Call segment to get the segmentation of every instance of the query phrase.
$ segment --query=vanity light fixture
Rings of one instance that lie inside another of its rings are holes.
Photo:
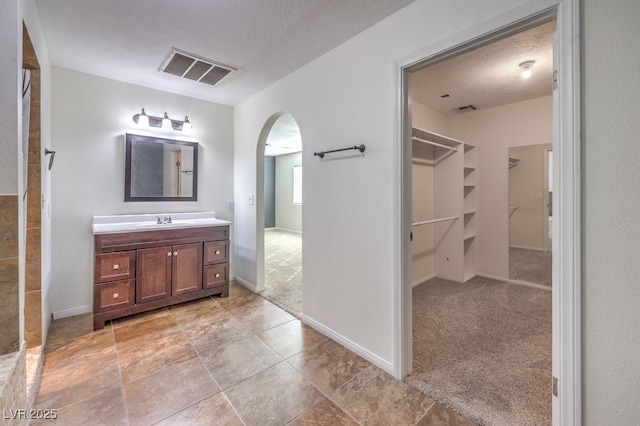
[[[183,131],[185,131],[189,132],[192,130],[192,126],[190,120],[189,122],[188,116],[185,116],[185,119],[183,123]]]
[[[522,77],[526,79],[528,79],[532,74],[532,69],[535,62],[536,61],[530,60],[526,61],[519,64],[519,67],[522,71]]]
[[[187,116],[186,115],[184,121],[169,118],[166,111],[162,117],[147,115],[143,107],[141,113],[137,113],[133,115],[133,121],[140,127],[151,127],[160,128],[164,130],[170,130],[188,132],[192,131],[192,126]]]

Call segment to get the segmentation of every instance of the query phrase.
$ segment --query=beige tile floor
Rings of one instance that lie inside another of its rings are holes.
[[[302,323],[286,312],[242,287],[232,283],[229,298],[208,298],[111,322],[102,330],[93,333],[91,315],[86,315],[54,321],[49,334],[41,386],[35,408],[57,410],[57,420],[41,420],[42,424],[87,425],[424,425],[471,425],[471,423]]]

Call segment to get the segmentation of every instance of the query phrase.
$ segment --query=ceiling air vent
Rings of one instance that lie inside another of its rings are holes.
[[[236,69],[232,67],[225,65],[173,48],[158,70],[181,77],[211,85],[213,86],[217,84]]]
[[[464,112],[476,110],[477,108],[473,105],[464,105],[466,106],[457,107],[456,110],[460,112]]]

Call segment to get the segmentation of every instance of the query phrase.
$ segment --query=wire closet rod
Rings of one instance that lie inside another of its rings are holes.
[[[319,156],[322,160],[322,157],[323,159],[325,154],[349,150],[357,150],[361,152],[362,153],[364,152],[366,148],[364,144],[362,144],[358,146],[354,146],[346,148],[330,150],[326,151],[314,152],[314,156]]]
[[[412,139],[417,141],[435,146],[453,151],[458,151],[458,149],[454,147],[446,146],[448,145],[441,144],[427,140],[414,136],[413,135]]]
[[[436,223],[439,222],[452,220],[456,220],[460,217],[456,216],[452,216],[454,217],[439,218],[425,221],[415,222],[412,223],[412,226],[419,226],[423,225]]]

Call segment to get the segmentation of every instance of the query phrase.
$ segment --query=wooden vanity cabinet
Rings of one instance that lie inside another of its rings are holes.
[[[229,226],[218,226],[216,227],[190,228],[111,234],[95,235],[94,292],[94,330],[101,329],[108,320],[216,294],[228,297]]]

